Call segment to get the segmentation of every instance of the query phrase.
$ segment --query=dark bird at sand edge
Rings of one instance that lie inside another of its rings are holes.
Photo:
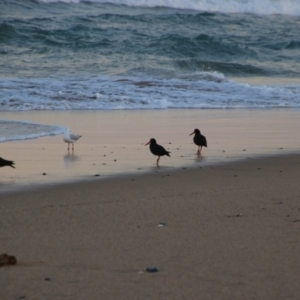
[[[144,145],[146,146],[150,144],[150,147],[149,147],[152,154],[158,156],[156,164],[159,166],[159,163],[160,157],[166,155],[170,157],[169,153],[170,153],[169,151],[165,150],[165,148],[158,144],[157,144],[155,139],[153,138],[151,138],[149,142]]]
[[[14,161],[6,160],[0,157],[0,167],[11,166],[9,167],[15,168],[14,163]]]
[[[207,147],[207,142],[206,137],[202,135],[199,129],[195,129],[194,132],[191,133],[190,136],[194,134],[195,134],[193,139],[194,143],[198,146],[198,149],[197,154],[199,155],[201,154],[202,146]]]

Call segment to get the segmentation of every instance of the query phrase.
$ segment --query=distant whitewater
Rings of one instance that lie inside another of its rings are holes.
[[[216,0],[141,0],[38,0],[38,2],[45,3],[55,3],[59,2],[66,3],[96,3],[120,5],[154,8],[155,7],[165,7],[177,9],[195,10],[205,12],[235,13],[247,13],[268,15],[273,14],[281,14],[300,15],[300,2],[293,0]]]
[[[300,109],[300,1],[286,0],[189,0],[185,1],[153,0],[144,1],[130,0],[111,1],[91,0],[35,0],[1,0],[0,8],[0,111],[53,110],[174,109],[178,108],[195,109],[222,109],[257,108],[262,109],[277,108]]]

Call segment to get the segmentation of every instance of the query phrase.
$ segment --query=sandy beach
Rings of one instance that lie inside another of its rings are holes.
[[[299,140],[295,139],[299,122],[298,112],[278,111],[268,115],[266,111],[245,111],[238,114],[228,111],[178,111],[172,112],[117,112],[112,114],[84,113],[57,113],[1,114],[1,118],[21,119],[30,116],[30,121],[68,126],[84,136],[75,146],[75,153],[80,157],[67,167],[65,163],[66,147],[61,136],[42,138],[32,141],[1,143],[1,156],[15,159],[17,169],[1,168],[0,233],[0,254],[5,253],[17,257],[17,265],[0,267],[0,299],[237,299],[298,299],[300,291],[299,262],[300,191],[299,186]],[[172,158],[162,157],[159,170],[155,165],[155,158],[144,145],[152,136],[172,151]],[[207,137],[209,147],[204,149],[202,159],[195,155],[197,149],[188,135],[198,126]],[[156,267],[158,272],[150,273],[146,271],[147,267]],[[116,118],[127,118],[128,122],[116,122]],[[17,179],[24,183],[21,189]],[[95,177],[100,171],[103,176]]]
[[[99,179],[130,174],[141,174],[151,172],[171,171],[185,167],[199,167],[219,163],[225,163],[243,159],[265,156],[298,153],[299,147],[300,110],[177,110],[113,111],[55,111],[1,112],[0,118],[19,121],[28,121],[41,124],[52,125],[58,125],[69,127],[73,133],[83,136],[76,142],[74,152],[67,152],[67,144],[63,142],[62,135],[46,137],[30,140],[0,143],[0,156],[6,159],[14,160],[16,164],[16,169],[1,169],[0,193],[7,190],[14,190],[22,186],[45,185],[82,180]],[[160,161],[160,170],[156,168],[156,157],[151,154],[148,147],[143,146],[153,137],[171,153],[171,157],[162,157]],[[201,157],[196,156],[197,148],[193,143],[193,139],[189,134],[197,127],[208,139],[208,148],[203,148]]]
[[[300,291],[299,279],[299,228],[300,224],[299,187],[300,154],[269,158],[256,159],[223,165],[179,170],[170,174],[149,174],[74,184],[66,184],[19,193],[10,193],[1,198],[0,205],[1,215],[1,251],[16,256],[18,265],[0,268],[1,291],[0,299],[207,299],[298,299]],[[159,272],[149,274],[146,270],[150,266],[155,266]]]

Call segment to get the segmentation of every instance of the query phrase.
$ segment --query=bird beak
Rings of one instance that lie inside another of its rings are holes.
[[[149,142],[144,145],[146,146],[150,144],[150,140]]]
[[[192,132],[189,136],[193,135],[195,132]]]

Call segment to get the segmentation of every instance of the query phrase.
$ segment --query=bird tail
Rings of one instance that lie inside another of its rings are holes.
[[[14,163],[15,165],[14,161],[11,161],[9,164],[10,167],[15,168],[15,166]]]
[[[168,154],[172,152],[167,151],[167,154],[166,155],[170,157],[172,157]]]

